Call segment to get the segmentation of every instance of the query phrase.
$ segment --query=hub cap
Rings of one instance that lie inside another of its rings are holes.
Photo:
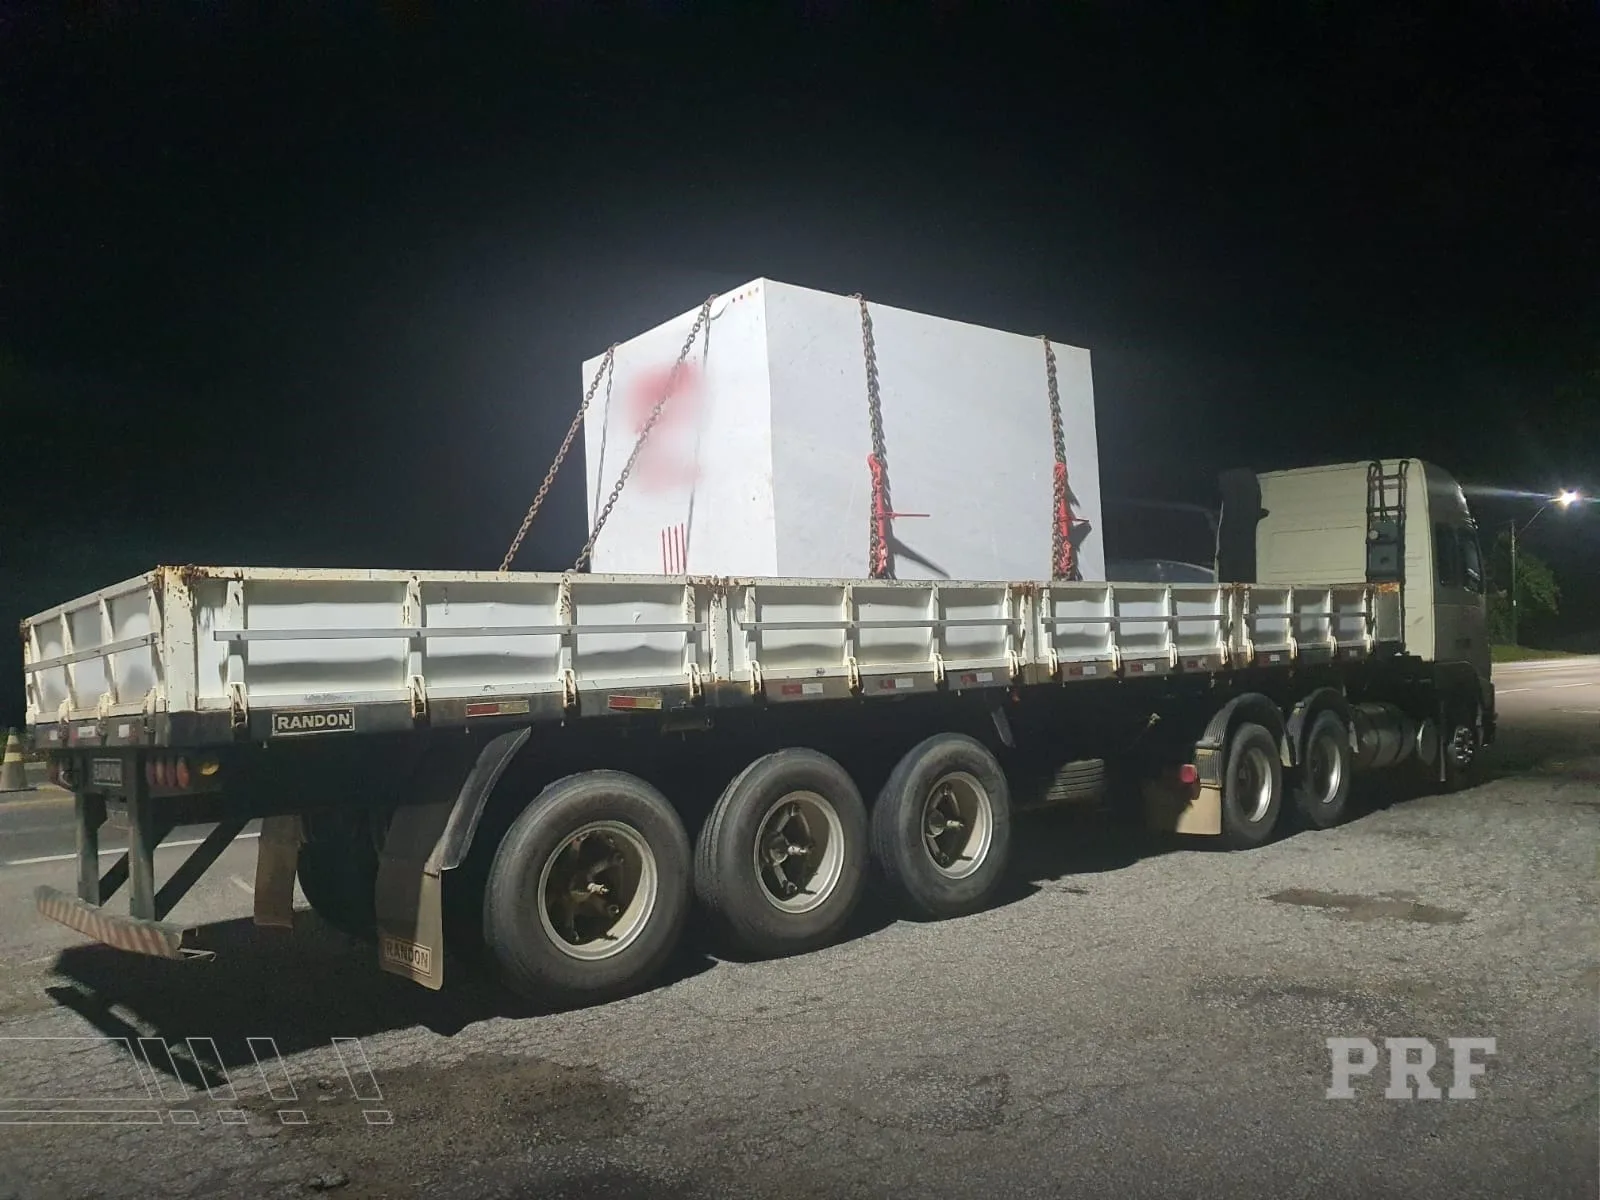
[[[1318,736],[1310,746],[1307,767],[1313,795],[1317,804],[1330,804],[1337,795],[1343,780],[1343,758],[1331,736]]]
[[[923,810],[922,825],[924,844],[937,871],[950,878],[964,878],[979,869],[985,860],[993,837],[993,809],[988,792],[973,775],[957,771],[938,780],[930,791]]]
[[[806,913],[826,901],[839,881],[844,863],[844,830],[834,807],[823,797],[807,790],[785,795],[770,808],[758,828],[754,850],[755,866],[765,897],[774,907],[789,913]]]
[[[553,944],[570,957],[588,961],[603,959],[621,952],[638,938],[653,911],[658,891],[658,873],[655,857],[639,832],[617,821],[602,821],[589,823],[570,835],[546,861],[539,879],[540,921]]]
[[[1247,821],[1254,823],[1261,821],[1270,809],[1273,798],[1272,764],[1266,752],[1256,747],[1250,747],[1241,754],[1234,769],[1235,783]]]

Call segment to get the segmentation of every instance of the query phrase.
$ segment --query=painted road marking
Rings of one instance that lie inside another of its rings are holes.
[[[1530,692],[1590,687],[1600,687],[1600,680],[1563,683],[1554,683],[1537,686],[1510,688],[1503,688],[1497,687],[1495,690],[1496,696]]]
[[[75,853],[41,856],[0,862],[0,867],[16,867],[61,862],[75,861],[77,857]],[[191,847],[199,845],[206,839],[196,838],[161,843],[158,849]],[[101,856],[112,855],[120,855],[126,852],[124,848],[109,848],[98,851]],[[259,831],[239,834],[235,840],[259,839]]]
[[[39,788],[34,791],[44,791],[48,794],[13,800],[0,798],[0,810],[12,810],[64,805],[72,803],[73,797],[71,793],[50,788]]]

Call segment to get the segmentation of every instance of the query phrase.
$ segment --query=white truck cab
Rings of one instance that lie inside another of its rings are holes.
[[[1255,529],[1255,582],[1313,584],[1356,578],[1401,584],[1404,616],[1404,642],[1409,654],[1449,671],[1470,667],[1479,682],[1483,706],[1492,712],[1485,573],[1477,529],[1461,487],[1446,471],[1418,459],[1393,459],[1259,473],[1261,518]]]

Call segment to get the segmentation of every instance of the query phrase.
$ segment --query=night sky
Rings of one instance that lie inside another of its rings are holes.
[[[1068,342],[1093,350],[1104,494],[1209,501],[1216,470],[1410,454],[1438,462],[1469,484],[1532,491],[1600,484],[1600,41],[1595,3],[1025,3],[545,3],[519,5],[337,4],[8,5],[0,16],[0,620],[19,617],[161,563],[494,568],[579,401],[582,359],[757,275]],[[1567,628],[1600,625],[1600,510],[1541,517],[1523,543],[1553,561],[1568,592]],[[573,466],[518,562],[529,570],[566,566],[585,535],[580,467]],[[19,719],[21,658],[8,638],[0,662],[0,717]],[[1138,549],[1148,513],[1107,530],[1113,553]],[[1536,510],[1485,495],[1473,501],[1483,524]]]

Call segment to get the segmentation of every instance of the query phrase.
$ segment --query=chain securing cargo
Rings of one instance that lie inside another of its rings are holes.
[[[596,520],[594,527],[571,569],[581,572],[589,561],[598,538],[617,503],[648,438],[674,394],[689,355],[702,332],[708,332],[711,309],[718,296],[712,293],[703,303],[658,399],[647,417],[632,451]],[[614,368],[617,344],[608,348],[550,468],[500,566],[501,574],[508,571],[568,454],[603,378],[609,378]]]
[[[871,510],[868,544],[868,576],[875,579],[894,579],[891,520],[893,515],[888,482],[886,448],[883,424],[880,385],[873,324],[868,304],[860,293],[851,296],[858,303],[861,323],[871,447],[867,460],[871,484]]]
[[[1041,337],[1045,353],[1047,385],[1055,462],[1053,477],[1054,505],[1052,528],[1052,577],[1059,580],[1079,581],[1082,575],[1077,560],[1074,535],[1083,524],[1076,519],[1072,510],[1066,453],[1064,428],[1060,399],[1056,356],[1050,338]]]

